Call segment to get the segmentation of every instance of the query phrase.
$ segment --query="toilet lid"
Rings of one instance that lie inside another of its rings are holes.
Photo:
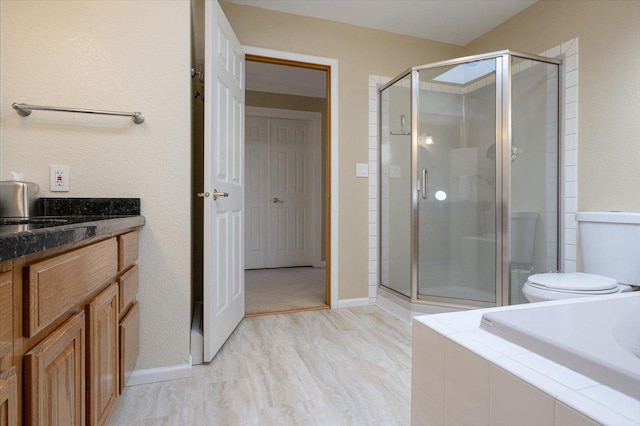
[[[617,289],[618,283],[615,279],[592,274],[580,273],[544,273],[532,275],[527,280],[535,286],[554,290],[569,292],[609,292]]]

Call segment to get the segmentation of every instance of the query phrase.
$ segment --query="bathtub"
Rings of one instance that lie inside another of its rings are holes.
[[[488,331],[530,350],[634,398],[640,400],[640,291],[621,295],[596,297],[592,299],[580,299],[579,303],[558,304],[553,302],[540,304],[526,309],[505,310],[491,313],[485,313],[482,318],[481,327]]]

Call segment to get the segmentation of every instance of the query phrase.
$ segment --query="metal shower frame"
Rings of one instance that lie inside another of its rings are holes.
[[[504,242],[510,240],[510,207],[512,130],[511,126],[512,112],[511,93],[511,57],[533,60],[544,63],[558,65],[558,170],[557,249],[558,265],[560,261],[563,236],[562,200],[564,194],[562,169],[564,150],[562,110],[563,100],[564,74],[562,70],[562,60],[524,53],[511,50],[502,50],[494,52],[469,56],[413,67],[400,74],[378,89],[378,164],[382,164],[380,144],[382,132],[382,92],[407,76],[411,75],[411,172],[413,176],[411,186],[411,294],[409,298],[411,302],[449,308],[489,307],[507,305],[510,299],[510,272],[509,251]],[[419,295],[418,269],[419,231],[418,208],[421,179],[418,175],[418,121],[420,89],[419,71],[480,61],[494,58],[496,62],[496,151],[502,154],[496,156],[496,274],[495,303],[434,296]],[[381,287],[382,229],[382,220],[378,220],[378,286]],[[382,287],[407,300],[407,296],[388,287]],[[382,173],[378,173],[378,187],[380,192],[382,187]],[[382,211],[382,197],[378,196],[378,212]]]

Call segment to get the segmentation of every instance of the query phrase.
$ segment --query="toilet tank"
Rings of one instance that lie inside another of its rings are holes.
[[[584,272],[613,278],[624,284],[640,285],[640,213],[610,212],[578,212],[576,214],[580,235]]]

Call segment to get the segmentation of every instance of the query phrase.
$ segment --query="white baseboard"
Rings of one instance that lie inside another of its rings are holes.
[[[192,359],[189,355],[189,362],[181,365],[175,365],[171,366],[147,369],[133,371],[127,383],[127,387],[153,383],[172,380],[187,378],[191,377],[192,371]]]
[[[365,306],[369,305],[369,299],[368,297],[364,297],[362,298],[344,299],[338,300],[338,308],[354,307],[361,306]]]

